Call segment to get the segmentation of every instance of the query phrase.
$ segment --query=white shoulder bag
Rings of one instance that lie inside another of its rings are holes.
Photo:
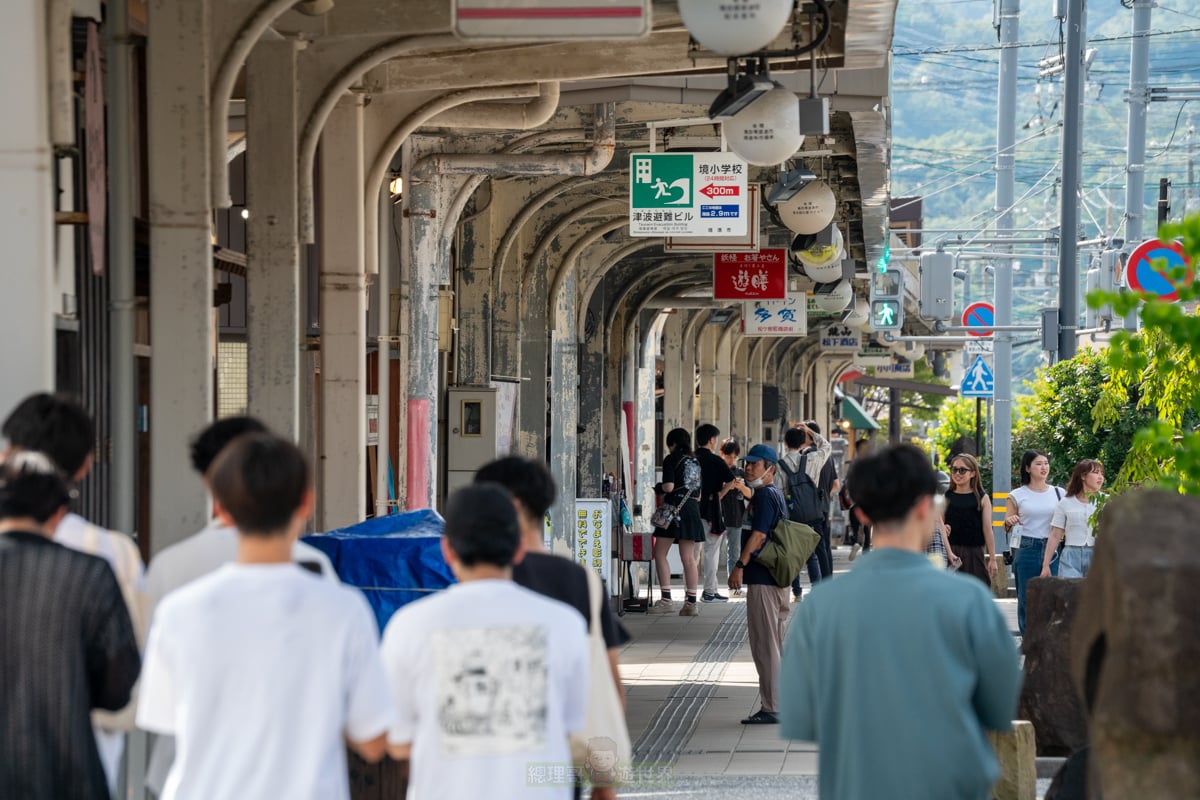
[[[587,569],[589,592],[590,622],[588,642],[589,650],[589,677],[587,717],[584,730],[571,737],[572,758],[587,771],[589,757],[592,751],[615,752],[618,768],[628,768],[632,762],[632,746],[621,701],[612,675],[607,649],[600,626],[601,612],[604,600],[601,579],[593,570]]]

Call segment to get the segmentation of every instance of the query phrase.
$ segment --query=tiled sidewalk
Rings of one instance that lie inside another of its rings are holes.
[[[661,723],[655,736],[680,737],[673,773],[680,784],[693,786],[682,796],[717,797],[723,784],[701,789],[706,779],[741,776],[777,776],[782,797],[815,797],[816,744],[781,740],[778,726],[744,726],[739,721],[758,709],[757,676],[744,633],[743,598],[733,597],[728,604],[702,604],[699,617],[681,617],[676,614],[652,615],[629,613],[622,619],[634,639],[621,651],[621,669],[627,692],[627,718],[632,739],[637,744],[653,721],[671,704],[677,704],[677,691],[696,667],[696,659],[727,619],[741,617],[742,641],[724,665],[709,665],[713,688],[693,722],[682,708],[677,715],[683,725],[695,724],[690,733]],[[997,603],[1016,633],[1015,600],[1002,600]],[[835,551],[835,572],[849,569],[846,547]],[[643,742],[642,752],[656,742]],[[668,722],[677,718],[673,710]]]

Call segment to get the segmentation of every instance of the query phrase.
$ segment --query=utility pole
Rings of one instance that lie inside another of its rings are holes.
[[[1149,34],[1154,0],[1134,0],[1129,73],[1126,173],[1127,178],[1125,198],[1125,238],[1127,253],[1141,243],[1143,239],[1145,176],[1146,119],[1149,98],[1148,88],[1149,66]],[[1125,329],[1136,330],[1138,325],[1137,312],[1131,312],[1125,319]]]
[[[1015,191],[1015,128],[1020,0],[993,0],[997,5],[1000,48],[996,141],[997,147],[995,166],[996,179],[997,239],[1011,236],[1013,224],[1013,206]],[[1003,330],[993,332],[994,344],[993,475],[993,496],[999,498],[1007,495],[1011,488],[1012,368],[1012,333]],[[998,258],[995,265],[995,324],[1001,328],[1013,325],[1013,259]],[[1001,245],[996,248],[1003,253],[1012,253],[1012,245]],[[1008,550],[1007,537],[998,549],[1000,553]]]
[[[1066,38],[1064,76],[1062,159],[1061,220],[1059,255],[1059,301],[1060,317],[1058,341],[1058,359],[1071,359],[1077,351],[1079,265],[1078,260],[1079,218],[1079,194],[1082,166],[1083,93],[1086,37],[1086,0],[1066,0]]]

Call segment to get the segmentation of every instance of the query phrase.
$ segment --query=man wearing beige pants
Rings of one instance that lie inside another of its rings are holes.
[[[782,646],[790,613],[789,587],[778,587],[767,569],[755,561],[755,557],[770,538],[775,525],[785,513],[786,505],[782,492],[773,484],[779,457],[775,449],[765,444],[757,444],[750,449],[745,459],[745,483],[754,490],[744,523],[741,555],[729,577],[729,588],[735,592],[746,584],[748,635],[751,651],[759,678],[761,709],[742,721],[743,724],[778,724],[777,694]]]

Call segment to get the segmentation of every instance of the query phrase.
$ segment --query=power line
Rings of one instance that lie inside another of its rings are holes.
[[[955,46],[936,48],[905,50],[893,50],[893,56],[922,56],[957,53],[986,52],[992,52],[1004,49],[997,45],[980,45],[976,46]],[[1170,31],[1153,31],[1143,35],[1149,37],[1172,36],[1182,34],[1200,32],[1200,27],[1194,27]],[[1090,45],[1111,42],[1128,41],[1136,37],[1132,35],[1119,35],[1115,36],[1089,38],[1086,42]],[[1011,46],[1021,48],[1057,46],[1058,42],[1046,40],[1038,42],[1019,43]]]

